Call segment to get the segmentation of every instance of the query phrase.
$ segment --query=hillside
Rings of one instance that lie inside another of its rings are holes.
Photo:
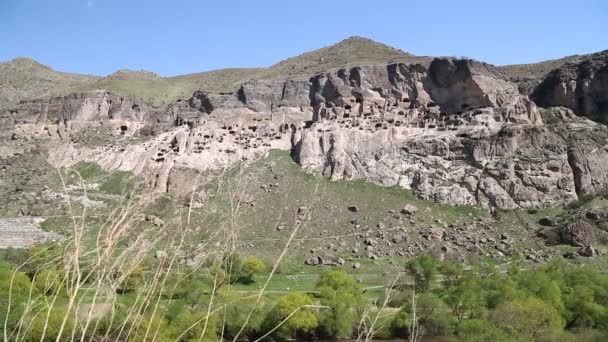
[[[28,58],[17,58],[8,62],[0,63],[0,108],[9,106],[23,99],[51,96],[68,92],[75,88],[94,81],[98,78],[93,76],[59,72]]]
[[[508,65],[499,67],[509,78],[510,80],[519,84],[520,91],[526,94],[531,94],[534,89],[548,73],[568,63],[578,63],[591,55],[573,55],[557,59],[549,60],[536,63],[522,64]]]
[[[162,77],[148,71],[121,70],[105,77],[90,76],[58,72],[48,67],[29,59],[17,59],[0,65],[0,107],[8,107],[19,100],[65,94],[74,91],[104,89],[123,95],[146,101],[155,105],[163,105],[181,98],[187,97],[197,90],[216,92],[234,92],[240,83],[249,79],[261,79],[310,75],[326,70],[351,65],[382,64],[390,62],[427,62],[431,59],[424,57],[418,57],[398,49],[360,37],[351,37],[336,44],[287,59],[267,68],[232,68],[168,77]]]
[[[411,54],[395,48],[366,38],[358,37],[350,37],[336,44],[296,56],[277,63],[266,70],[257,75],[257,78],[268,78],[304,75],[313,74],[326,70],[353,65],[383,64],[391,62],[404,62],[408,63],[429,61],[427,57],[418,57]]]
[[[252,79],[269,79],[310,76],[323,71],[349,66],[383,64],[392,62],[419,63],[428,66],[433,57],[417,56],[396,48],[362,37],[351,37],[335,44],[289,58],[266,68],[232,68],[168,77],[162,77],[148,71],[121,70],[105,77],[83,75],[56,71],[31,59],[19,58],[0,64],[0,108],[10,107],[20,100],[66,94],[71,92],[98,89],[102,89],[157,105],[165,105],[180,98],[188,98],[196,89],[211,92],[234,92],[240,83]],[[510,80],[519,84],[520,91],[529,95],[549,72],[569,62],[580,62],[590,55],[575,55],[536,63],[503,66],[498,67]]]
[[[236,90],[239,83],[255,75],[261,69],[234,68],[236,69],[223,69],[206,72],[169,77],[161,77],[151,72],[123,70],[116,72],[95,82],[84,85],[81,90],[104,89],[157,105],[163,105],[181,98],[188,98],[195,90],[202,90],[214,92],[227,92]]]
[[[75,337],[95,341],[305,341],[401,339],[432,341],[608,341],[608,168],[604,162],[608,157],[608,120],[608,51],[580,59],[499,68],[473,59],[419,57],[364,38],[354,37],[330,46],[294,57],[267,68],[227,69],[164,78],[150,71],[120,70],[106,77],[65,74],[24,58],[5,63],[3,105],[20,99],[72,92],[65,96],[21,102],[0,114],[0,315],[7,341],[60,341]],[[524,88],[542,79],[531,96],[519,93],[509,78]],[[417,330],[432,339],[420,339]]]

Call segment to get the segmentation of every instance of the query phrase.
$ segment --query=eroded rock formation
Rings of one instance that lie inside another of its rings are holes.
[[[556,106],[568,107],[578,114],[583,115],[604,122],[608,122],[608,50],[591,55],[583,60],[566,64],[559,68],[552,71],[536,88],[532,97],[538,104],[545,107]]]
[[[271,149],[290,150],[299,164],[308,171],[321,173],[334,179],[366,179],[379,184],[411,189],[418,197],[458,205],[478,205],[488,208],[538,207],[565,203],[576,199],[581,195],[605,188],[608,183],[608,168],[602,162],[607,155],[608,135],[604,127],[582,119],[565,109],[556,110],[560,128],[544,125],[536,104],[519,93],[517,85],[506,80],[497,68],[483,63],[461,59],[436,58],[428,65],[399,63],[330,70],[308,77],[247,81],[235,93],[223,94],[194,93],[190,99],[179,101],[163,109],[148,107],[103,91],[85,93],[44,101],[24,102],[16,109],[4,114],[2,124],[14,128],[13,139],[49,138],[61,141],[49,148],[49,159],[55,166],[69,166],[84,160],[95,161],[108,170],[129,170],[143,176],[151,186],[161,191],[189,192],[195,175],[202,171],[222,169],[238,162],[261,158]],[[72,135],[92,127],[106,127],[120,138],[114,142],[92,146],[81,143]],[[151,127],[160,133],[142,143],[128,139]],[[595,102],[594,110],[603,108],[600,100]]]

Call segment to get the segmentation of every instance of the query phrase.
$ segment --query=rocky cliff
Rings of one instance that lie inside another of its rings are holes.
[[[541,106],[547,107],[556,106],[568,107],[578,114],[586,116],[604,123],[608,121],[608,50],[588,56],[581,61],[570,62],[550,72],[544,80],[537,86],[532,95],[532,99]]]
[[[602,190],[608,183],[608,168],[601,162],[607,153],[608,135],[604,126],[579,118],[569,109],[540,110],[528,97],[519,93],[518,85],[509,81],[500,69],[487,64],[466,59],[437,58],[428,63],[390,63],[331,69],[311,75],[247,81],[232,93],[195,92],[189,99],[178,101],[164,108],[154,108],[105,91],[86,92],[42,101],[25,101],[2,116],[3,127],[13,129],[13,139],[51,138],[59,142],[49,144],[49,159],[55,166],[69,166],[84,160],[96,161],[107,170],[130,170],[144,177],[149,185],[160,191],[191,192],[193,176],[203,171],[223,169],[237,162],[261,158],[271,149],[290,150],[298,163],[308,171],[321,173],[333,179],[365,179],[379,184],[411,189],[418,197],[456,205],[478,205],[487,208],[539,207],[567,203],[585,194]],[[558,80],[565,80],[564,72],[553,72],[535,91],[536,102],[545,106],[561,105],[595,118],[604,109],[604,67],[594,61],[590,66],[569,66],[583,86],[568,96],[583,96],[582,107],[547,90]],[[92,146],[72,136],[92,126],[108,126],[112,134],[121,138]],[[550,124],[543,123],[542,113],[553,119]]]

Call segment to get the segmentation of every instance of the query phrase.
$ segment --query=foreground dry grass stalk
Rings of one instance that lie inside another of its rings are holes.
[[[363,341],[367,342],[372,341],[375,335],[375,331],[380,329],[382,327],[377,327],[378,322],[382,315],[384,310],[388,307],[389,302],[393,299],[396,293],[395,287],[402,275],[399,271],[395,276],[385,288],[384,298],[380,306],[376,305],[375,306],[376,311],[375,315],[371,321],[369,327],[367,327],[367,324],[362,325],[366,327],[364,333],[360,331],[357,337],[357,341]],[[361,319],[366,319],[370,316],[365,314],[365,318]]]
[[[311,202],[306,204],[306,213],[294,212],[292,230],[257,294],[243,296],[233,300],[217,300],[220,288],[231,281],[233,262],[239,249],[240,225],[244,202],[248,203],[247,199],[255,172],[264,172],[241,167],[231,170],[222,170],[216,178],[217,192],[226,198],[224,202],[227,214],[214,227],[202,227],[200,221],[194,220],[194,203],[201,178],[194,180],[186,212],[179,208],[178,222],[169,226],[138,225],[147,207],[155,198],[141,198],[133,190],[126,197],[126,201],[111,211],[94,235],[87,223],[87,207],[79,211],[74,205],[62,175],[61,179],[70,215],[71,233],[66,239],[59,255],[40,264],[34,279],[46,269],[56,269],[61,272],[45,282],[59,283],[59,288],[66,288],[67,302],[59,305],[60,291],[48,296],[35,294],[33,281],[24,312],[16,329],[8,331],[8,314],[4,324],[4,340],[24,341],[36,317],[44,317],[44,327],[39,341],[45,340],[56,308],[61,307],[65,310],[55,341],[158,340],[162,329],[155,318],[163,315],[167,300],[171,300],[181,282],[196,273],[205,275],[212,283],[206,304],[200,308],[202,316],[182,331],[176,340],[181,340],[196,327],[202,328],[198,334],[198,341],[206,340],[211,324],[212,317],[220,317],[220,338],[224,339],[223,335],[229,307],[251,300],[246,316],[231,340],[236,341],[242,337],[257,309],[262,305],[267,289],[286,256],[293,251],[293,245],[306,239],[303,229],[314,208],[321,181],[317,181],[311,192]],[[388,287],[384,302],[373,315],[368,307],[361,315],[360,331],[366,333],[358,335],[358,340],[371,341],[380,317],[392,295],[396,279]],[[303,308],[319,310],[328,308],[321,305],[309,305],[296,309],[275,326],[266,331],[257,341],[266,339]],[[128,304],[120,301],[120,294],[123,284],[142,278]],[[154,248],[158,248],[154,265],[142,279],[144,264]],[[197,257],[194,264],[183,267],[186,271],[182,273],[182,265],[193,255]],[[87,197],[86,183],[78,173],[79,185]],[[206,232],[206,238],[199,240],[193,238],[202,231]],[[37,256],[32,255],[17,271]],[[213,269],[225,269],[225,274],[221,274]],[[69,324],[76,321],[76,328]],[[278,213],[277,222],[282,219]]]
[[[292,240],[295,238],[303,224],[306,222],[306,218],[311,214],[309,209],[305,214],[307,217],[302,218],[302,217],[299,218],[297,212],[294,216],[295,221],[294,226],[290,235],[286,243],[279,256],[273,265],[271,271],[264,284],[260,290],[254,304],[250,309],[248,313],[247,317],[240,329],[234,337],[233,341],[237,341],[239,337],[249,322],[254,311],[260,301],[279,266],[281,262],[289,250]],[[321,182],[317,182],[313,191],[313,195],[317,193],[320,183]]]

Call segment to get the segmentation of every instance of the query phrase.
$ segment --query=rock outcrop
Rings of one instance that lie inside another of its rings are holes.
[[[532,99],[542,107],[561,106],[569,108],[579,115],[583,115],[602,122],[608,122],[608,50],[588,56],[581,61],[568,63],[552,71],[536,88],[532,95]]]
[[[457,205],[478,205],[487,208],[539,207],[570,202],[581,195],[598,191],[608,186],[608,168],[601,162],[607,154],[608,133],[604,128],[576,117],[572,112],[561,109],[559,121],[568,134],[545,125],[535,103],[519,93],[517,85],[506,80],[500,70],[490,65],[466,59],[438,58],[426,65],[395,63],[328,70],[309,77],[247,81],[234,93],[211,94],[197,91],[190,99],[176,102],[164,109],[152,108],[103,91],[85,93],[43,101],[24,102],[16,109],[3,116],[3,123],[13,125],[15,139],[50,137],[64,141],[74,132],[95,125],[110,125],[112,131],[128,140],[90,146],[72,138],[73,143],[59,143],[50,148],[49,159],[55,166],[69,166],[83,160],[95,161],[108,170],[129,170],[143,176],[151,186],[161,191],[191,192],[189,181],[200,171],[221,169],[240,161],[252,160],[265,156],[270,149],[291,150],[296,161],[307,171],[321,173],[333,179],[364,179],[387,186],[398,186],[412,190],[417,197]],[[147,141],[135,143],[127,139],[133,135],[139,137],[145,127],[158,127],[158,133]],[[602,101],[595,101],[594,110],[602,109]],[[602,68],[596,71],[601,86]]]

